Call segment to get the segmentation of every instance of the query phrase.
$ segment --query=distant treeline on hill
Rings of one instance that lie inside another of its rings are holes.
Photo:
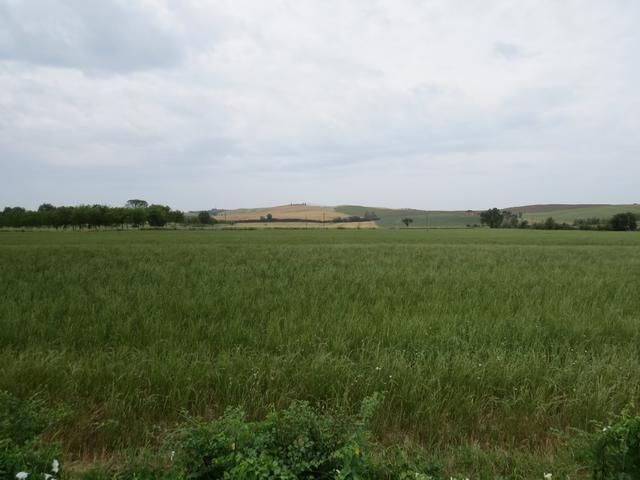
[[[150,205],[144,200],[133,199],[128,201],[124,207],[111,207],[103,205],[55,206],[47,203],[43,204],[35,211],[28,210],[21,207],[5,207],[0,214],[0,228],[33,228],[42,227],[84,229],[82,228],[114,227],[118,228],[151,226],[152,227],[162,227],[168,224],[200,224],[217,223],[207,212],[201,212],[196,216],[185,215],[181,210],[173,210],[167,206],[154,204]]]
[[[638,215],[632,212],[624,212],[618,213],[607,219],[594,218],[576,219],[572,224],[556,222],[552,217],[547,218],[544,222],[537,222],[531,223],[527,220],[523,218],[522,212],[517,213],[513,213],[507,210],[501,210],[493,208],[480,213],[481,224],[494,228],[528,228],[548,230],[603,230],[626,231],[634,231],[637,229]]]
[[[104,205],[55,206],[48,203],[40,205],[37,210],[30,210],[20,207],[6,207],[0,213],[0,228],[37,228],[76,229],[142,227],[162,227],[168,224],[179,225],[201,225],[221,223],[254,223],[258,222],[309,223],[344,223],[374,221],[379,219],[375,212],[365,212],[364,216],[356,215],[328,219],[324,222],[317,219],[291,218],[275,218],[270,214],[254,219],[237,220],[226,222],[213,218],[210,211],[192,212],[186,214],[179,210],[173,210],[168,206],[156,204],[149,205],[146,201],[137,199],[127,201],[124,207],[112,207]]]

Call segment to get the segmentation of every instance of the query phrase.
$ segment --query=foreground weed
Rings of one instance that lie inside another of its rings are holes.
[[[45,442],[42,438],[43,432],[51,425],[59,420],[60,413],[45,407],[44,403],[36,397],[32,397],[25,399],[19,399],[7,392],[0,391],[0,479],[14,479],[23,480],[29,477],[35,478],[54,479],[60,474],[60,463],[58,459],[62,458],[61,445]]]

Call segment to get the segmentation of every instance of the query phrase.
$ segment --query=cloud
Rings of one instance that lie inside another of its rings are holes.
[[[523,0],[516,8],[511,1],[466,2],[398,0],[298,1],[117,0],[98,2],[75,0],[7,0],[0,5],[0,167],[17,180],[0,188],[0,204],[111,201],[142,195],[183,208],[284,203],[297,200],[324,203],[364,203],[443,208],[467,208],[553,201],[631,201],[632,179],[640,173],[637,161],[640,97],[638,93],[640,37],[634,21],[640,14],[637,2],[563,2]],[[623,180],[590,188],[611,164],[627,172]],[[64,178],[68,187],[63,194],[49,178]]]
[[[0,29],[4,32],[0,38],[0,58],[38,65],[75,68],[90,72],[129,72],[174,66],[180,62],[185,54],[181,32],[154,8],[145,8],[140,3],[125,1],[88,2],[84,0],[9,0],[0,5]]]
[[[515,60],[523,58],[527,56],[527,53],[523,49],[523,48],[515,44],[506,42],[495,42],[493,45],[493,52],[498,55],[508,60]]]

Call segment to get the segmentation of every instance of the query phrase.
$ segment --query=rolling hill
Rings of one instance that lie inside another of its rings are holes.
[[[367,211],[375,213],[380,219],[375,223],[382,227],[405,227],[401,220],[407,216],[413,220],[412,227],[443,227],[458,228],[475,225],[474,224],[480,225],[480,220],[479,211],[430,211],[415,209],[394,209],[348,205],[335,206],[335,211],[349,215],[357,215],[362,216]]]
[[[326,206],[302,204],[292,204],[279,206],[260,208],[228,210],[217,213],[215,219],[246,222],[252,220],[257,221],[246,226],[260,226],[260,218],[269,214],[278,219],[306,219],[312,221],[325,220],[329,222],[336,218],[355,216],[364,217],[367,212],[376,214],[379,219],[375,222],[361,222],[360,226],[364,228],[377,226],[390,228],[399,227],[405,228],[402,219],[409,216],[413,221],[411,228],[460,228],[480,226],[480,210],[454,210],[450,211],[413,209],[409,208],[393,209],[389,208],[355,205]],[[510,207],[503,209],[516,213],[522,213],[523,217],[532,222],[541,222],[551,217],[558,222],[573,223],[576,219],[593,218],[607,219],[617,213],[630,211],[640,215],[640,204],[539,204]],[[299,225],[283,223],[278,226],[284,228]]]
[[[246,209],[227,210],[216,214],[214,218],[221,220],[234,221],[258,220],[262,217],[266,217],[269,214],[278,219],[294,219],[323,220],[330,221],[336,218],[346,217],[348,215],[336,211],[334,207],[302,204],[292,204],[286,205],[270,207]]]
[[[573,223],[577,219],[593,218],[608,219],[617,213],[626,212],[632,212],[640,215],[640,205],[636,204],[623,204],[619,205],[544,205],[524,207],[517,207],[509,209],[513,212],[522,211],[525,218],[532,222],[540,222],[550,217],[559,222]]]

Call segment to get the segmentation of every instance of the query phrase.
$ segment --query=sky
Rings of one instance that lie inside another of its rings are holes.
[[[130,197],[186,210],[267,206],[303,202],[326,205],[353,204],[434,209],[473,209],[541,203],[640,203],[640,3],[636,0],[99,0],[0,0],[0,207],[93,204],[123,205]]]

